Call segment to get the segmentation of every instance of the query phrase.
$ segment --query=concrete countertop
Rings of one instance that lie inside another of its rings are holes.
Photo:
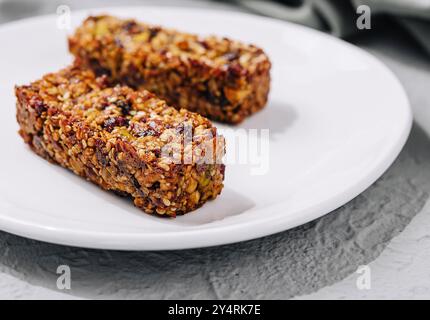
[[[405,86],[414,111],[415,125],[406,146],[394,164],[374,185],[348,204],[324,217],[300,227],[276,235],[242,243],[214,248],[164,252],[125,252],[82,249],[43,243],[0,232],[0,298],[45,298],[49,299],[78,298],[255,298],[279,299],[294,298],[300,299],[379,298],[430,298],[430,206],[428,202],[430,186],[430,100],[427,87],[430,82],[430,60],[403,34],[382,29],[371,34],[353,39],[356,44],[376,55],[390,67]],[[58,290],[56,268],[63,264],[70,265],[72,272],[72,290]],[[360,265],[366,265],[370,271],[371,287],[367,289],[356,285],[362,274],[356,272]],[[194,5],[197,1],[184,1],[188,5]],[[87,7],[95,6],[100,2],[94,1],[94,6],[87,3]]]

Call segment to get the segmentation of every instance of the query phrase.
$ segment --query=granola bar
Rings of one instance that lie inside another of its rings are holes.
[[[253,45],[247,45],[240,42],[213,36],[203,37],[136,22],[130,19],[123,20],[110,16],[96,16],[87,18],[69,39],[69,50],[79,59],[98,73],[108,74],[111,80],[120,82],[134,88],[143,88],[155,93],[170,104],[196,112],[211,119],[229,123],[240,123],[248,116],[263,108],[266,104],[270,86],[270,73],[271,63],[263,50]]]
[[[49,74],[29,85],[16,87],[15,91],[17,99],[17,120],[20,126],[20,135],[33,151],[51,162],[56,163],[93,182],[106,190],[111,190],[123,195],[132,197],[135,205],[147,213],[172,216],[186,213],[199,207],[210,199],[214,199],[223,189],[224,169],[221,159],[224,154],[224,139],[217,134],[217,130],[206,118],[183,109],[177,110],[145,90],[137,91],[125,86],[109,87],[106,77],[97,77],[94,73],[75,64],[56,73]],[[188,139],[183,133],[187,131]]]

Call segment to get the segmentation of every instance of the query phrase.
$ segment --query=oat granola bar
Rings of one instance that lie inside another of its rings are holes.
[[[56,163],[93,182],[104,189],[114,191],[133,198],[135,205],[148,213],[155,213],[161,215],[174,216],[194,210],[210,199],[214,199],[223,189],[224,167],[220,160],[224,153],[224,141],[210,121],[199,115],[183,109],[177,110],[147,91],[142,90],[138,92],[126,86],[108,87],[106,77],[96,77],[92,71],[83,69],[77,64],[55,73],[49,74],[27,86],[17,86],[15,90],[17,99],[17,120],[20,126],[20,135],[33,151],[47,160]],[[182,133],[187,132],[188,138]]]
[[[129,19],[123,20],[110,16],[88,17],[69,39],[69,50],[79,59],[98,73],[108,74],[112,80],[121,82],[134,88],[143,88],[155,93],[172,105],[184,108],[215,120],[230,123],[238,123],[265,106],[269,92],[271,64],[266,54],[258,47],[215,36],[204,37],[175,31],[141,23]]]

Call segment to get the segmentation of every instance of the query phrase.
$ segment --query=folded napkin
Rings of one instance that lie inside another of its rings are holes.
[[[367,5],[371,11],[372,17],[380,15],[389,15],[396,19],[427,51],[430,55],[430,0],[274,0],[270,1],[260,0],[232,0],[241,6],[257,13],[276,18],[290,21],[328,32],[339,37],[347,37],[360,31],[355,24],[358,17],[357,8],[362,5]]]

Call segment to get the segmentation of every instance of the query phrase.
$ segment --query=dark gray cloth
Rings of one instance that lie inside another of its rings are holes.
[[[426,0],[305,0],[301,1],[293,0],[279,0],[275,1],[259,0],[232,0],[236,3],[254,12],[280,19],[286,20],[329,32],[335,36],[346,37],[359,32],[356,23],[359,16],[357,12],[357,8],[364,5],[369,7],[373,18],[382,15],[388,15],[399,21],[410,33],[427,51],[430,55],[430,1]]]

